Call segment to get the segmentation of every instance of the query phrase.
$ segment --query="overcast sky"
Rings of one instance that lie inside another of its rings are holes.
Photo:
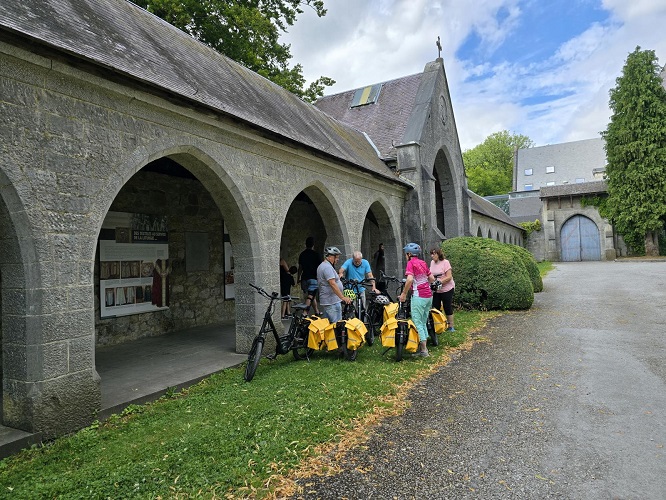
[[[655,51],[661,65],[666,64],[666,0],[325,0],[328,15],[318,19],[308,7],[281,41],[291,44],[293,63],[301,63],[308,83],[322,75],[332,77],[338,83],[325,91],[328,95],[421,72],[427,63],[438,58],[436,39],[441,38],[442,50],[461,147],[464,151],[477,145],[493,132],[504,130],[529,136],[538,146],[599,137],[599,132],[605,129],[609,119],[608,92],[615,84],[628,54],[638,46]]]

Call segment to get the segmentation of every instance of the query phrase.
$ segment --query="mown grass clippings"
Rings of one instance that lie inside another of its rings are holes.
[[[431,349],[432,357],[395,362],[393,350],[386,353],[380,343],[360,349],[356,363],[345,362],[331,354],[316,353],[309,362],[295,362],[291,356],[281,356],[273,361],[262,359],[253,382],[247,383],[242,380],[243,366],[218,373],[187,389],[143,406],[134,405],[104,422],[98,422],[72,435],[58,439],[43,447],[27,450],[0,462],[0,494],[17,498],[257,498],[282,496],[296,486],[293,479],[306,472],[331,473],[337,470],[337,461],[351,447],[361,445],[378,419],[403,411],[406,404],[405,394],[415,382],[448,361],[452,349],[467,349],[473,342],[473,330],[493,314],[463,311],[456,314],[456,331],[440,334],[440,347]]]

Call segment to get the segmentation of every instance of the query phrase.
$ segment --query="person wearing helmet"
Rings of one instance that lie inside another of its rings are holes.
[[[341,302],[351,303],[351,299],[343,294],[343,287],[338,273],[335,268],[341,254],[340,250],[336,247],[332,246],[326,248],[324,252],[325,256],[323,262],[317,267],[317,281],[319,289],[319,303],[324,312],[324,317],[328,318],[331,324],[342,320],[342,311]]]
[[[432,303],[432,293],[430,285],[436,280],[430,271],[429,267],[419,256],[421,253],[421,247],[415,243],[408,243],[403,249],[406,255],[407,263],[405,272],[406,280],[403,291],[398,298],[400,302],[405,302],[408,290],[412,290],[411,305],[411,318],[418,332],[419,338],[419,349],[415,355],[424,357],[429,355],[427,348],[427,341],[428,337],[427,326],[427,319]]]

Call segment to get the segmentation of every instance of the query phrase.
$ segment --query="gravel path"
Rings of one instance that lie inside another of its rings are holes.
[[[342,472],[332,477],[314,477],[298,482],[304,488],[299,498],[313,499],[352,498],[402,499],[417,498],[498,498],[666,499],[666,270],[666,262],[595,262],[591,263],[558,263],[545,281],[545,291],[537,295],[532,310],[507,314],[492,321],[479,335],[481,340],[471,351],[463,353],[415,387],[409,395],[411,405],[402,416],[388,418],[372,430],[368,442],[350,451],[342,460]]]

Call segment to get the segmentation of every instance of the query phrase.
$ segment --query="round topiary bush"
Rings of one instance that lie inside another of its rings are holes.
[[[511,244],[506,244],[522,262],[525,267],[533,287],[533,291],[536,293],[543,291],[543,283],[536,261],[531,253],[523,247]]]
[[[533,286],[522,259],[516,258],[516,254],[510,247],[515,245],[503,244],[489,238],[473,237],[457,237],[445,241],[441,247],[452,267],[455,289],[454,302],[462,307],[486,310],[529,309],[533,303],[534,295]]]

